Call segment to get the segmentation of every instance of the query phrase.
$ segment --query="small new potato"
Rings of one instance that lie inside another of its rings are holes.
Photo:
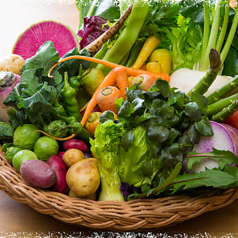
[[[84,154],[81,150],[77,149],[68,149],[63,155],[63,160],[68,168],[72,166],[75,163],[79,161],[84,159]]]
[[[94,158],[88,158],[77,162],[70,167],[67,172],[66,177],[66,181],[70,189],[77,196],[81,198],[84,197],[88,196],[96,192],[100,184],[100,178],[97,160]]]
[[[14,54],[10,54],[0,59],[0,71],[8,71],[18,75],[21,75],[22,71],[22,68],[25,62],[25,61],[20,55]]]

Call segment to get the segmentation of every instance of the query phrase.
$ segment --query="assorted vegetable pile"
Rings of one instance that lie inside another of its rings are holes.
[[[71,197],[92,199],[102,201],[123,201],[141,198],[156,198],[184,193],[194,196],[206,192],[207,188],[221,190],[238,187],[238,134],[237,113],[238,57],[237,36],[238,14],[234,7],[229,7],[229,1],[206,1],[195,3],[138,0],[132,1],[102,1],[92,1],[90,5],[85,1],[75,1],[80,13],[80,22],[78,33],[80,48],[73,48],[61,57],[53,41],[46,40],[32,57],[24,59],[19,55],[14,54],[0,61],[0,93],[1,97],[0,132],[1,151],[7,160],[28,185],[39,188],[66,194]]]

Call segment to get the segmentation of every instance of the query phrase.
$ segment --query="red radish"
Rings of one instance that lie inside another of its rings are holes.
[[[81,152],[85,152],[87,150],[87,146],[84,141],[77,139],[71,139],[67,141],[64,144],[64,148],[65,150],[72,149],[77,149],[83,151]]]
[[[67,168],[62,158],[56,155],[52,155],[47,161],[46,163],[56,172],[57,177],[56,181],[52,187],[50,189],[53,191],[61,193],[66,194],[69,192],[69,188],[66,182],[66,176]]]
[[[136,84],[140,86],[142,90],[146,91],[152,86],[155,84],[155,80],[150,76],[148,75],[142,74],[138,76],[133,79],[133,84]]]
[[[63,151],[62,151],[58,153],[58,156],[61,158],[63,158],[63,156],[65,152]]]
[[[201,137],[199,143],[195,145],[194,146],[193,150],[199,153],[204,153],[211,152],[214,148],[218,150],[223,150],[230,151],[236,155],[237,157],[238,155],[238,130],[228,125],[223,123],[219,123],[212,121],[210,121],[211,126],[214,133],[215,134],[211,137]],[[203,159],[201,163],[195,163],[193,166],[193,172],[199,173],[200,171],[204,171],[205,167],[209,169],[211,169],[219,166],[218,162],[210,158]],[[187,170],[186,165],[187,159],[185,159],[183,163],[183,169],[188,173],[192,172]]]

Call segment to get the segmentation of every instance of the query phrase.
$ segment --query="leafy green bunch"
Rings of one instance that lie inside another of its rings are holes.
[[[139,126],[145,127],[147,131],[147,136],[152,158],[156,158],[160,165],[172,167],[183,160],[184,156],[193,149],[193,145],[199,142],[200,136],[212,136],[213,132],[210,125],[209,119],[206,117],[204,109],[207,103],[207,99],[199,94],[195,93],[190,97],[186,96],[183,92],[177,91],[169,86],[168,82],[158,79],[155,84],[150,90],[146,91],[141,90],[138,86],[134,85],[130,87],[127,93],[127,100],[125,101],[117,99],[118,115],[119,121],[123,123],[128,133],[128,137],[124,137],[124,144],[129,148],[132,143],[131,136],[129,136],[130,131]]]

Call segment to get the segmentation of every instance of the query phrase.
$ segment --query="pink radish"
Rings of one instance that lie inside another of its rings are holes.
[[[71,139],[67,141],[64,144],[64,148],[65,150],[72,149],[78,149],[82,151],[83,152],[85,152],[87,150],[87,146],[85,142],[81,140],[77,139]]]
[[[211,137],[201,137],[199,143],[193,146],[195,147],[192,149],[198,153],[204,153],[211,152],[214,148],[218,150],[223,150],[230,151],[236,155],[237,157],[238,155],[238,130],[228,125],[222,123],[218,123],[213,121],[210,121],[211,126],[214,133],[215,134]],[[205,168],[211,169],[214,168],[219,167],[219,162],[210,158],[206,158],[208,159],[203,159],[201,163],[195,163],[193,166],[193,172],[198,173],[205,170]],[[187,159],[185,159],[183,163],[183,169],[188,173],[192,172],[187,170],[186,165]]]

